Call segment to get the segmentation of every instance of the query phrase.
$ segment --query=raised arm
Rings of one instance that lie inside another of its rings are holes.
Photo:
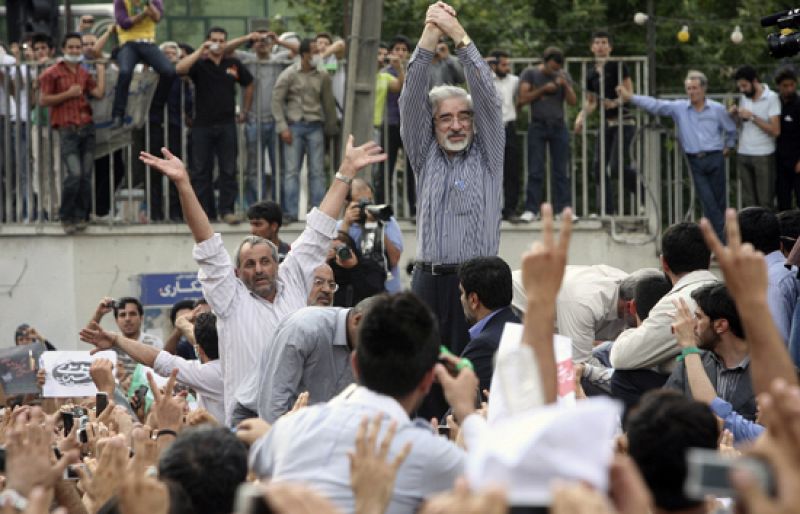
[[[144,164],[157,170],[169,178],[175,185],[179,195],[183,216],[193,235],[196,243],[200,243],[214,237],[214,232],[207,216],[197,198],[191,184],[188,173],[183,162],[166,149],[162,148],[163,159],[143,151],[140,155],[140,159]]]
[[[318,209],[335,220],[339,215],[349,191],[349,183],[356,175],[359,170],[370,165],[386,160],[387,156],[377,144],[371,141],[357,147],[353,146],[353,136],[349,135],[346,145],[344,157],[337,173],[337,178],[333,180]],[[339,175],[343,176],[344,180],[338,179]]]
[[[699,353],[689,353],[684,358],[685,372],[693,398],[710,406],[712,402],[717,396],[715,389],[707,375]],[[695,331],[696,319],[685,300],[681,298],[672,301],[676,309],[675,321],[672,325],[680,349],[692,348],[697,349],[698,340]]]
[[[107,30],[98,38],[92,50],[95,59],[101,58],[102,56],[103,49],[109,40],[111,35],[116,32],[116,25],[111,24]]]
[[[536,241],[522,257],[522,277],[527,299],[527,306],[523,332],[523,343],[532,347],[539,368],[545,403],[555,403],[557,396],[557,375],[553,342],[556,308],[556,300],[564,274],[572,228],[572,215],[570,209],[565,209],[558,243],[554,239],[553,216],[552,207],[548,204],[543,204],[541,209],[543,225],[542,241]]]
[[[707,218],[701,220],[700,226],[707,244],[716,257],[725,279],[726,285],[736,304],[749,345],[751,363],[750,367],[754,390],[756,395],[770,391],[770,385],[775,378],[783,378],[788,385],[798,385],[797,373],[783,341],[772,319],[767,300],[768,278],[766,265],[762,253],[757,251],[749,244],[742,244],[736,212],[729,208],[726,212],[726,236],[728,245],[724,246],[717,237]]]
[[[180,75],[187,75],[192,67],[202,56],[203,52],[207,51],[211,45],[211,42],[206,41],[199,46],[196,50],[179,61],[176,65],[176,73]]]
[[[125,337],[113,332],[106,332],[100,325],[95,322],[90,322],[90,324],[80,331],[80,339],[96,347],[89,352],[92,354],[102,351],[111,349],[115,346],[125,352],[135,361],[149,367],[153,367],[160,350],[156,348]]]
[[[95,85],[91,88],[89,92],[94,98],[101,99],[105,92],[105,82],[106,78],[105,67],[105,63],[99,62],[96,65],[97,75],[97,79]]]

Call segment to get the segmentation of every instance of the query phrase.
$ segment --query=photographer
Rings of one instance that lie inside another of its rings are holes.
[[[138,299],[131,297],[124,297],[116,301],[108,297],[104,297],[100,301],[91,320],[99,324],[106,314],[113,311],[114,317],[121,334],[125,337],[155,348],[160,350],[165,346],[159,337],[142,331],[143,307]],[[136,366],[136,362],[122,349],[114,347],[114,351],[118,354],[119,361],[127,374],[131,374]]]
[[[333,269],[335,280],[339,287],[334,296],[334,306],[343,307],[352,307],[365,298],[384,292],[385,270],[376,262],[363,256],[357,248],[354,240],[347,233],[340,231],[337,237],[333,242],[329,255],[328,265]]]
[[[361,178],[355,178],[351,185],[349,203],[338,229],[348,234],[355,242],[355,246],[365,258],[374,261],[382,267],[386,276],[384,287],[387,292],[394,293],[401,291],[402,287],[398,265],[403,248],[403,242],[402,233],[398,223],[392,214],[391,206],[374,206],[374,192],[370,184]],[[372,206],[377,209],[369,209],[368,206]]]

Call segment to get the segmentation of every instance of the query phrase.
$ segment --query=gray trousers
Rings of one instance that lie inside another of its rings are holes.
[[[741,182],[741,189],[742,207],[758,206],[774,209],[775,189],[775,173],[773,160],[774,154],[759,156],[754,156],[739,154],[737,158],[737,169]]]

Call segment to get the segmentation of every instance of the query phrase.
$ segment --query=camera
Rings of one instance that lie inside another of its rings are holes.
[[[762,18],[761,23],[762,27],[766,27],[777,26],[778,31],[768,35],[767,38],[768,49],[771,56],[777,58],[790,57],[800,52],[800,32],[796,32],[800,25],[800,8],[796,9],[782,11]]]
[[[388,204],[384,204],[376,205],[371,203],[371,200],[367,199],[362,199],[359,203],[359,207],[360,211],[359,216],[359,224],[363,226],[367,220],[367,214],[370,214],[373,218],[379,222],[384,223],[388,222],[394,214],[392,206]]]
[[[352,252],[348,246],[344,244],[336,246],[336,256],[342,261],[348,260],[353,256]]]

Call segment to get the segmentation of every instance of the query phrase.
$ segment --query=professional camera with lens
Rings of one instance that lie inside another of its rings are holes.
[[[388,204],[383,204],[377,205],[371,204],[370,200],[366,199],[362,199],[359,203],[359,207],[360,211],[359,216],[359,224],[364,225],[367,220],[367,214],[371,214],[372,218],[379,222],[384,223],[388,222],[394,214],[392,206]]]
[[[767,40],[769,52],[772,57],[777,58],[791,57],[800,52],[800,32],[797,31],[800,27],[800,8],[797,9],[787,10],[761,18],[761,26],[766,27],[776,26],[779,30],[767,36]]]

